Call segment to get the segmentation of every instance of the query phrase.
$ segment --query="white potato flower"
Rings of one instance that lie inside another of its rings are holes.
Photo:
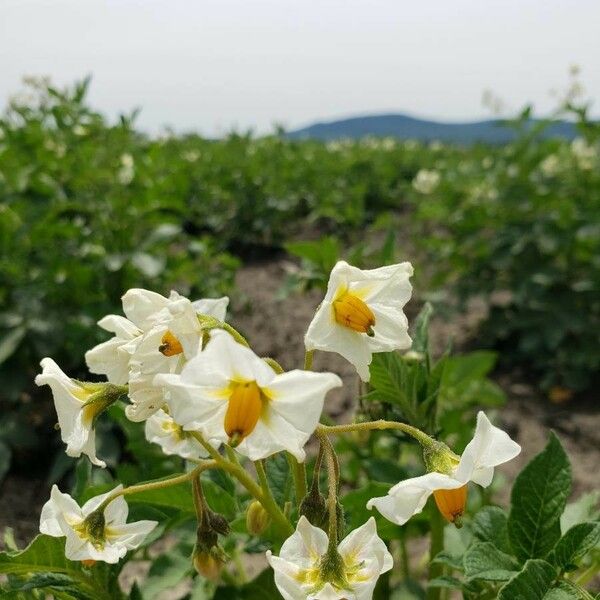
[[[421,194],[431,194],[439,185],[441,178],[439,171],[424,169],[418,170],[418,172],[412,182],[412,187]]]
[[[172,290],[168,298],[157,293],[143,289],[130,289],[122,298],[123,310],[126,316],[108,315],[97,323],[105,329],[116,334],[112,339],[98,345],[86,353],[86,361],[91,372],[106,375],[108,380],[116,384],[128,383],[131,403],[126,410],[127,417],[133,421],[144,421],[164,404],[163,390],[153,385],[154,376],[159,373],[180,372],[183,365],[201,349],[202,328],[197,316],[206,315],[224,321],[229,300],[226,296],[218,299],[203,299],[193,302]]]
[[[209,455],[199,442],[188,432],[184,431],[182,427],[175,422],[164,410],[160,410],[148,418],[145,423],[145,436],[148,441],[159,445],[165,454],[170,455],[178,455],[185,459],[198,459]]]
[[[402,481],[391,488],[387,496],[370,499],[367,505],[368,510],[374,507],[387,519],[399,525],[403,525],[414,515],[421,512],[429,496],[433,494],[439,510],[447,520],[459,525],[466,506],[467,492],[467,484],[471,481],[485,488],[491,484],[495,467],[511,460],[520,453],[521,447],[503,431],[492,424],[482,411],[478,413],[476,430],[473,438],[466,447],[461,457],[455,455],[447,449],[439,464],[444,466],[444,472],[433,471],[421,476]]]
[[[369,367],[373,353],[410,348],[411,340],[408,334],[408,321],[402,309],[411,297],[412,287],[409,280],[413,273],[412,265],[407,262],[370,270],[361,270],[341,260],[335,266],[330,275],[326,294],[305,334],[305,345],[307,350],[321,350],[339,353],[354,365],[363,382],[370,379]]]
[[[36,376],[35,382],[38,386],[49,385],[52,391],[59,424],[62,441],[67,444],[66,452],[68,456],[78,457],[85,453],[92,463],[101,467],[106,467],[105,463],[96,457],[94,421],[99,414],[119,396],[119,390],[110,384],[81,382],[68,377],[51,358],[45,358],[41,361],[42,373]]]
[[[110,492],[90,499],[81,508],[69,494],[62,493],[55,484],[51,491],[51,496],[42,509],[40,520],[40,533],[55,537],[66,537],[65,555],[69,560],[80,561],[101,561],[109,563],[117,563],[129,550],[137,548],[158,523],[154,521],[144,520],[126,524],[129,509],[123,497],[119,496],[110,502],[102,511],[97,510],[112,492],[122,489],[121,485]]]
[[[214,330],[205,349],[186,364],[180,374],[157,374],[154,383],[158,386],[164,386],[168,392],[167,401],[173,419],[186,430],[197,430],[208,440],[228,443],[236,447],[239,452],[253,460],[259,460],[286,449],[302,462],[305,458],[304,445],[317,426],[321,413],[325,395],[331,389],[342,385],[340,378],[332,373],[317,373],[298,370],[278,374],[250,349],[237,343],[229,334],[221,330]]]
[[[328,536],[323,530],[312,525],[305,517],[301,516],[294,534],[285,541],[281,548],[279,556],[275,556],[268,550],[266,559],[274,570],[276,586],[285,600],[342,600],[346,599],[359,600],[371,600],[379,576],[392,568],[393,560],[384,543],[377,535],[375,519],[371,517],[365,524],[350,533],[338,546],[337,550],[343,561],[343,574],[339,573],[334,582],[323,578],[320,567],[321,560],[328,550]]]

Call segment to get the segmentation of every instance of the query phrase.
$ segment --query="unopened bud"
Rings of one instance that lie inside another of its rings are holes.
[[[210,511],[207,516],[207,520],[210,528],[218,534],[223,535],[228,535],[230,532],[230,527],[228,522],[226,518],[222,515],[218,513]]]
[[[246,515],[246,526],[249,533],[256,536],[262,534],[269,525],[271,520],[269,513],[265,509],[259,501],[255,500],[248,507]]]
[[[326,523],[327,511],[325,499],[318,489],[312,489],[304,498],[300,503],[299,514],[305,516],[312,525],[319,527],[323,527]]]
[[[196,548],[193,553],[192,560],[195,570],[201,575],[212,581],[218,581],[222,569],[226,561],[226,555],[220,547],[215,546],[209,549],[200,549]]]

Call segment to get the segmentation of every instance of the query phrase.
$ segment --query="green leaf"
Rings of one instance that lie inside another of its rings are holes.
[[[19,575],[38,572],[69,573],[79,573],[81,570],[78,563],[67,560],[64,553],[64,539],[38,534],[25,550],[15,553],[0,552],[0,573],[9,573]]]
[[[566,508],[561,517],[561,530],[564,534],[575,525],[584,522],[597,520],[600,516],[599,504],[600,498],[600,491],[594,491],[582,495],[577,501],[567,504]]]
[[[476,513],[471,524],[471,530],[475,539],[484,542],[491,542],[504,553],[511,553],[511,548],[508,537],[508,517],[503,509],[495,506],[486,506]]]
[[[267,479],[276,502],[281,506],[289,499],[289,495],[293,479],[288,461],[286,457],[285,453],[279,453],[266,460],[266,469]]]
[[[508,532],[511,545],[517,557],[521,560],[545,557],[552,549],[560,537],[560,517],[564,509],[571,487],[571,470],[569,462],[560,442],[554,433],[551,433],[549,441],[545,449],[532,460],[518,476],[513,487],[511,497],[511,509],[508,522]]]
[[[559,541],[550,556],[551,562],[561,569],[569,569],[569,567],[576,565],[579,560],[600,542],[600,522],[579,523],[571,528]]]
[[[501,551],[492,542],[476,542],[468,549],[463,558],[464,570],[465,574],[468,579],[480,579],[492,581],[507,581],[519,570],[519,566],[515,559],[507,554]]]
[[[433,579],[428,582],[428,588],[434,588],[457,589],[462,589],[462,582],[458,579],[454,577],[445,575],[447,576],[441,576]]]
[[[348,530],[354,530],[363,524],[372,516],[376,518],[378,534],[384,540],[398,539],[399,536],[403,535],[401,528],[384,518],[375,510],[371,511],[366,508],[367,501],[374,497],[385,496],[390,489],[390,485],[378,482],[371,481],[359,489],[351,491],[343,496],[340,500],[345,512],[346,522]]]
[[[277,589],[274,582],[273,570],[269,568],[263,571],[252,581],[240,587],[234,587],[230,586],[218,588],[214,596],[214,600],[281,600],[281,595]]]
[[[550,564],[543,560],[535,559],[526,561],[523,570],[518,573],[499,590],[498,600],[543,600],[544,596],[549,590],[556,576],[556,571]]]
[[[567,581],[558,582],[558,585],[549,590],[542,600],[587,600],[590,598],[589,594],[583,592],[573,584]]]
[[[179,584],[193,570],[191,559],[193,548],[193,544],[181,543],[174,548],[156,558],[153,563],[147,576],[141,585],[141,590],[144,599],[151,600],[162,592]]]

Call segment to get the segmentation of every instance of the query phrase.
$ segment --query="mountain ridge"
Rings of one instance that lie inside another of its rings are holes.
[[[431,141],[438,140],[443,142],[464,143],[506,143],[516,138],[516,132],[503,121],[498,119],[454,123],[417,118],[403,113],[386,113],[371,115],[357,116],[334,120],[322,121],[288,132],[287,136],[293,139],[316,139],[327,141],[346,138],[357,139],[368,136],[383,137],[393,137],[423,141]],[[553,121],[544,130],[541,135],[545,138],[559,137],[569,139],[576,137],[576,124],[566,121]],[[544,121],[539,119],[529,119],[529,126],[533,127]]]

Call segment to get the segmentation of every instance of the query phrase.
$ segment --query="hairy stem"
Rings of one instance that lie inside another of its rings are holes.
[[[298,461],[293,455],[288,452],[286,452],[287,459],[294,478],[294,482],[296,501],[298,506],[307,493],[307,481],[305,464]]]
[[[220,455],[218,451],[205,440],[199,432],[192,432],[192,434],[206,450],[215,461],[217,467],[221,468],[230,474],[238,480],[254,498],[258,500],[269,514],[274,522],[284,535],[288,536],[292,534],[294,530],[290,522],[281,509],[269,495],[265,495],[262,489],[250,475],[245,470],[241,465],[231,462]]]
[[[429,572],[429,581],[434,579],[443,575],[443,565],[439,563],[434,563],[433,560],[444,548],[444,527],[445,523],[441,514],[436,507],[432,507],[432,514],[430,522],[430,546],[429,559],[430,563]],[[441,596],[441,588],[429,587],[427,591],[426,600],[439,600]]]
[[[407,424],[393,421],[378,420],[376,421],[329,426],[320,424],[317,428],[317,434],[323,434],[325,435],[358,431],[385,430],[398,430],[403,432],[417,440],[422,446],[427,447],[433,444],[435,440],[417,428]]]

